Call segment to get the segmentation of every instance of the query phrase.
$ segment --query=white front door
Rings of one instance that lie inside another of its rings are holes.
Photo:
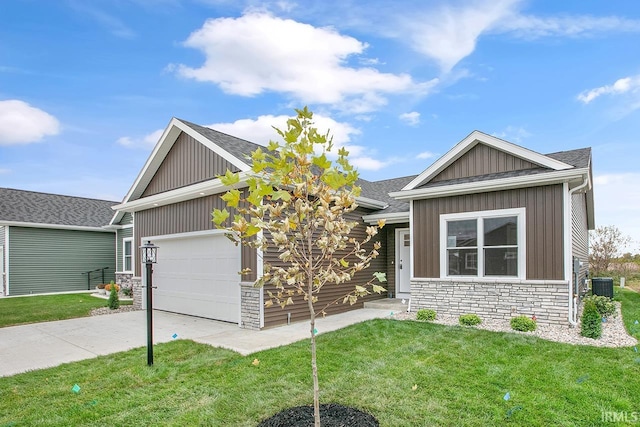
[[[410,286],[411,268],[410,247],[411,243],[410,232],[408,229],[400,229],[396,231],[396,298],[410,298]]]

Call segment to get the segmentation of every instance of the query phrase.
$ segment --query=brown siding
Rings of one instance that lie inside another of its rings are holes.
[[[414,234],[413,238],[414,246],[415,277],[434,278],[440,277],[439,265],[440,241],[439,237],[440,215],[444,214],[524,207],[526,211],[526,263],[527,279],[552,280],[563,280],[563,231],[562,227],[563,209],[562,184],[536,187],[466,195],[434,199],[415,200],[413,206]]]
[[[526,160],[514,156],[483,144],[478,144],[459,158],[433,178],[429,182],[436,182],[482,175],[504,172],[536,168],[538,166]]]
[[[572,254],[574,257],[578,257],[583,264],[580,270],[579,279],[580,285],[587,276],[588,270],[588,239],[589,237],[587,225],[586,200],[586,195],[582,193],[572,195]]]
[[[135,213],[135,247],[141,246],[141,237],[191,232],[216,229],[211,220],[211,213],[214,208],[225,209],[225,202],[221,199],[219,194],[209,196],[141,211]],[[255,279],[256,259],[255,250],[248,248],[242,248],[242,268],[251,268],[253,274],[244,276],[242,280],[250,281]],[[141,275],[140,264],[136,262],[136,276]]]
[[[239,171],[233,165],[187,134],[181,133],[141,197],[145,197],[211,179],[223,174],[229,169],[235,172]]]
[[[371,264],[369,268],[357,274],[352,281],[341,285],[328,285],[320,294],[316,306],[320,308],[340,297],[340,303],[332,306],[327,310],[328,315],[347,311],[356,308],[361,308],[364,301],[381,298],[381,295],[375,294],[359,299],[356,305],[342,304],[341,297],[351,291],[356,284],[362,284],[368,281],[374,272],[385,272],[387,261],[384,234],[380,233],[376,238],[383,242],[380,254]],[[287,314],[291,312],[291,321],[296,321],[308,319],[308,309],[307,302],[297,295],[293,304],[282,309],[278,304],[264,309],[264,327],[270,327],[287,322]],[[369,212],[359,208],[348,216],[352,219],[362,223],[353,230],[350,236],[360,240],[364,240],[366,227],[360,218]],[[264,262],[275,266],[284,264],[278,258],[279,253],[275,250],[269,250],[264,255]],[[274,291],[274,287],[265,286],[264,293],[265,302],[269,298],[267,294],[268,289]],[[373,245],[372,241],[369,246]]]

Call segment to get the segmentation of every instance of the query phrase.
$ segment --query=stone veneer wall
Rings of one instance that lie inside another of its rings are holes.
[[[140,277],[134,277],[132,273],[124,273],[116,272],[116,283],[123,287],[129,287],[133,290],[132,294],[133,302],[133,306],[137,309],[142,309],[142,286]]]
[[[518,315],[536,316],[539,323],[568,324],[568,283],[564,281],[516,281],[508,283],[497,281],[468,281],[445,279],[412,279],[411,284],[411,311],[427,308],[434,309],[437,313],[452,316],[457,316],[467,313],[474,313],[482,317],[507,320]]]
[[[253,282],[240,282],[241,290],[241,327],[247,329],[256,330],[260,330],[261,303],[260,296],[263,288],[256,288],[253,286]]]

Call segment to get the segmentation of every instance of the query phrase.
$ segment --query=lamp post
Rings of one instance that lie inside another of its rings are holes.
[[[139,248],[142,250],[142,261],[146,266],[146,284],[147,306],[147,362],[148,366],[153,366],[153,317],[152,312],[153,308],[152,301],[152,265],[157,262],[157,251],[158,247],[154,245],[149,241]]]

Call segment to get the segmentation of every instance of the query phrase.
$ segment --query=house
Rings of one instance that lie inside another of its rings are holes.
[[[0,188],[0,272],[2,276],[2,295],[6,296],[87,290],[97,284],[115,279],[115,232],[103,228],[113,216],[112,206],[116,202],[4,188]]]
[[[370,295],[353,306],[333,305],[328,314],[360,307],[369,299],[390,297],[411,299],[412,310],[429,307],[448,314],[476,313],[484,317],[508,318],[518,314],[536,315],[541,322],[566,323],[575,321],[577,294],[586,274],[588,229],[594,228],[590,149],[584,149],[544,155],[475,131],[419,175],[378,181],[360,180],[362,192],[352,218],[362,223],[354,232],[363,234],[366,225],[385,218],[387,224],[377,236],[383,245],[379,255],[368,270],[353,280],[365,282],[373,271],[386,271],[388,295]],[[159,246],[158,261],[154,268],[154,308],[232,322],[246,328],[259,329],[306,318],[306,302],[284,308],[264,306],[267,290],[251,286],[262,271],[263,262],[278,263],[277,252],[259,253],[247,247],[235,247],[211,221],[211,210],[225,207],[219,196],[228,190],[217,177],[228,169],[245,177],[250,168],[248,154],[260,146],[174,117],[168,125],[122,203],[116,206],[109,228],[117,232],[117,281],[134,287],[134,304],[144,304],[141,291],[142,265],[136,261],[138,247],[148,240]],[[343,287],[330,287],[321,298],[329,302],[352,288],[353,282]],[[238,271],[249,267],[253,273],[240,279]]]

